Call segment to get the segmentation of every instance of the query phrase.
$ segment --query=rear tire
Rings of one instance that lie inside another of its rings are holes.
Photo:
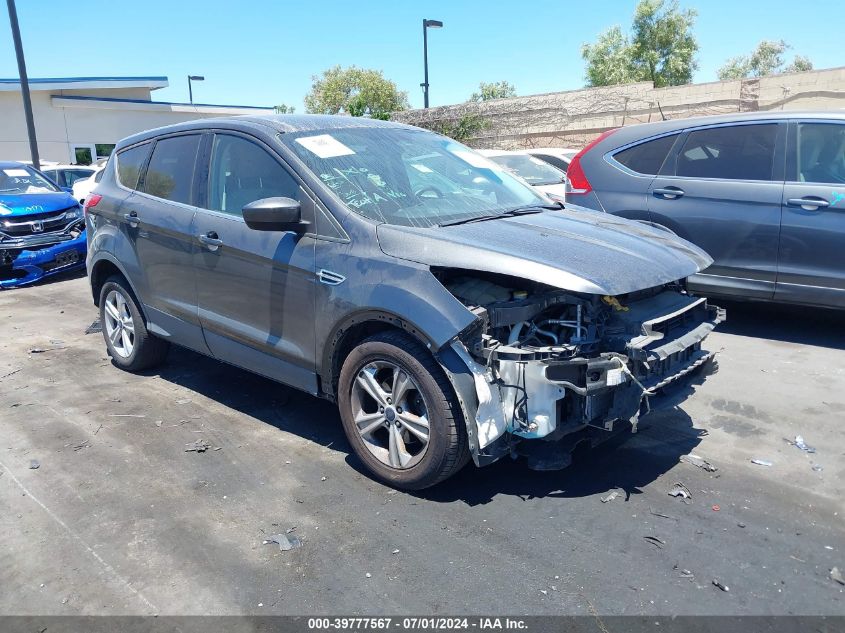
[[[345,433],[356,454],[373,475],[390,485],[403,489],[418,490],[435,485],[459,471],[470,459],[464,418],[452,386],[441,367],[427,349],[407,334],[391,331],[372,336],[355,347],[344,361],[339,380],[338,391],[339,408]]]
[[[151,368],[164,362],[169,349],[169,343],[150,334],[147,329],[135,296],[123,276],[115,275],[108,278],[101,289],[99,302],[102,330],[108,351],[115,365],[126,371],[136,372]]]

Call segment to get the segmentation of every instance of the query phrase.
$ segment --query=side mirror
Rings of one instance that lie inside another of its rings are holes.
[[[302,233],[309,224],[301,219],[301,206],[298,201],[285,197],[273,197],[258,200],[250,203],[243,207],[243,215],[246,225],[251,229],[263,231],[280,231]]]

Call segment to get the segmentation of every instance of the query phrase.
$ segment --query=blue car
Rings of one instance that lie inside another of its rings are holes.
[[[30,166],[15,162],[0,162],[0,289],[25,285],[58,273],[84,267],[86,251],[86,235],[82,208],[72,196]]]

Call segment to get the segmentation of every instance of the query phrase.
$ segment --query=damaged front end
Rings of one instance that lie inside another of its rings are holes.
[[[650,408],[650,398],[665,386],[678,381],[709,361],[714,354],[702,349],[702,341],[725,316],[725,311],[687,293],[681,281],[615,296],[604,296],[569,292],[522,279],[500,275],[443,269],[433,271],[443,285],[477,317],[473,325],[451,342],[451,349],[471,371],[474,393],[454,382],[468,417],[469,436],[475,463],[482,466],[506,454],[524,453],[529,455],[555,452],[558,468],[570,463],[569,451],[588,434],[593,445],[619,428],[636,428],[639,416]]]
[[[30,284],[49,276],[84,266],[86,249],[86,239],[83,215],[78,205],[74,205],[57,211],[0,217],[0,288],[10,288]]]

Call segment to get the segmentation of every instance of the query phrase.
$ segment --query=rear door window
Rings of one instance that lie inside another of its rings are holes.
[[[161,139],[157,141],[143,180],[142,191],[150,195],[167,200],[184,204],[192,204],[193,180],[199,145],[201,137],[198,133]]]
[[[752,125],[726,126],[691,131],[678,155],[676,176],[736,180],[772,180],[772,176],[777,134],[777,123]]]
[[[799,182],[835,184],[845,183],[845,125],[830,123],[807,123],[799,122],[797,128],[798,138],[794,157],[790,157],[791,169],[787,180]]]
[[[629,169],[637,173],[647,175],[657,175],[679,134],[672,134],[641,143],[623,150],[614,155],[615,160]]]
[[[117,156],[117,174],[119,183],[125,187],[136,190],[141,172],[146,161],[150,151],[151,143],[144,143],[119,152]]]

